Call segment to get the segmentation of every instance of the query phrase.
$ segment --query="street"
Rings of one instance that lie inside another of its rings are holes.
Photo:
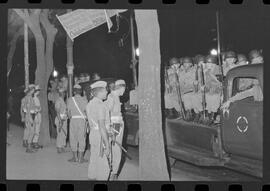
[[[39,150],[37,153],[28,154],[22,146],[22,142],[23,128],[11,124],[8,134],[8,141],[11,145],[7,147],[7,179],[26,179],[41,180],[45,179],[50,180],[87,180],[87,175],[88,163],[81,164],[75,163],[71,163],[67,161],[71,157],[71,153],[67,152],[62,154],[58,154],[54,145],[56,140],[52,140],[52,142],[49,146]],[[222,168],[202,168],[180,161],[178,161],[172,169],[172,181],[250,181],[259,180],[259,179]],[[126,158],[119,176],[119,180],[137,180],[139,176],[138,169],[139,162],[138,147],[128,147],[128,152],[132,159],[130,160]],[[85,158],[89,160],[89,152],[87,151]]]

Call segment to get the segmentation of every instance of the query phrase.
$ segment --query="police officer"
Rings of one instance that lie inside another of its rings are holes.
[[[248,64],[248,62],[247,57],[243,54],[238,54],[237,57],[237,61],[236,65],[239,66]]]
[[[35,115],[35,105],[33,97],[33,94],[35,90],[35,85],[31,84],[30,84],[28,88],[28,89],[25,90],[26,94],[25,98],[22,100],[21,111],[23,112],[22,116],[22,121],[26,122],[25,123],[24,140],[27,140],[27,144],[26,142],[24,142],[24,146],[27,146],[26,152],[28,153],[32,153],[37,151],[32,147],[32,143],[31,145],[34,136],[35,126],[35,121],[34,123]]]
[[[252,50],[249,54],[250,63],[253,64],[265,63],[264,62],[264,61],[261,51],[256,50]]]
[[[34,97],[33,97],[35,105],[35,113],[36,113],[34,121],[35,123],[35,132],[33,140],[33,144],[32,142],[34,148],[37,149],[41,148],[42,146],[38,144],[39,137],[40,131],[40,127],[42,118],[41,113],[41,106],[39,98],[40,89],[39,85],[36,85],[35,88]]]
[[[96,180],[107,180],[109,176],[110,172],[109,158],[110,152],[110,147],[108,135],[108,130],[110,127],[110,122],[109,111],[106,105],[103,101],[107,98],[107,82],[98,80],[91,85],[91,91],[94,97],[87,105],[86,108],[87,115],[90,127],[91,128],[89,136],[90,144],[91,145],[90,150],[91,155],[90,155],[88,171],[88,178]]]
[[[57,117],[55,119],[55,123],[57,131],[57,137],[56,141],[57,151],[59,153],[61,153],[65,151],[64,148],[66,146],[67,128],[67,109],[66,104],[64,100],[65,94],[65,90],[62,88],[61,88],[57,91],[59,91],[59,97],[56,101],[55,104],[55,108],[57,113]]]
[[[116,180],[118,176],[118,172],[121,159],[122,150],[118,144],[122,145],[123,134],[124,128],[124,123],[122,115],[121,108],[120,96],[124,96],[123,95],[125,91],[126,85],[124,80],[117,80],[116,82],[115,80],[115,85],[113,91],[109,94],[107,99],[105,103],[109,109],[110,113],[111,124],[113,132],[112,141],[113,141],[112,152],[112,180]],[[117,143],[116,145],[114,141],[118,142]]]
[[[75,84],[73,88],[74,93],[74,97],[69,98],[67,101],[67,107],[68,115],[70,119],[70,128],[69,137],[71,149],[73,154],[72,158],[67,161],[71,162],[76,162],[83,163],[88,161],[83,158],[83,153],[85,149],[86,124],[86,110],[87,100],[81,96],[82,90],[81,86],[79,84]],[[78,151],[78,155],[77,157],[77,153]]]
[[[225,63],[223,65],[223,73],[225,77],[227,73],[227,72],[234,67],[235,67],[235,65],[236,61],[237,61],[235,52],[231,51],[229,51],[225,53]]]

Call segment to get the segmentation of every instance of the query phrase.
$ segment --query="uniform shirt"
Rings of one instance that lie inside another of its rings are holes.
[[[91,128],[98,129],[98,121],[101,120],[105,120],[105,124],[107,128],[110,124],[109,110],[108,109],[106,105],[103,101],[98,98],[95,97],[87,104],[86,109],[88,120],[89,123]]]
[[[35,97],[33,98],[36,110],[36,112],[40,112],[41,110],[41,106],[40,101],[38,97]]]
[[[181,93],[185,94],[186,93],[194,90],[194,83],[196,79],[195,76],[196,78],[196,69],[197,68],[193,67],[191,68],[186,71],[185,70],[180,72],[179,77],[181,92]]]
[[[59,97],[59,93],[58,95],[57,91],[53,90],[49,92],[48,95],[48,100],[53,102],[54,104]]]
[[[26,113],[34,113],[35,111],[35,104],[34,100],[32,96],[25,96],[22,100],[22,105],[21,103],[22,107],[22,110]]]
[[[121,104],[119,96],[115,95],[115,92],[111,92],[108,96],[107,100],[105,102],[110,112],[111,116],[122,116],[121,109],[122,102]]]
[[[79,95],[75,95],[73,98],[74,98],[82,114],[84,115],[84,113],[86,110],[87,101],[86,98],[83,97]],[[70,98],[67,101],[67,108],[68,112],[72,115],[70,116],[81,116],[81,115],[76,106],[72,98]]]
[[[61,118],[64,119],[66,118],[66,113],[67,109],[66,104],[63,99],[64,98],[60,97],[56,100],[55,104],[55,108],[57,112],[58,113],[59,113]]]

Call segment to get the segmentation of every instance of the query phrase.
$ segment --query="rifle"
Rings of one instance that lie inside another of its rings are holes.
[[[63,128],[63,123],[61,119],[57,116],[59,123],[60,123],[59,128],[60,130],[64,132],[65,136],[67,136],[67,134]]]
[[[122,149],[129,160],[132,160],[132,157],[129,156],[126,149],[117,141],[116,140],[114,141],[116,144],[117,145]]]
[[[181,114],[182,112],[183,119],[186,119],[186,114],[184,106],[181,95],[180,86],[179,78],[177,73],[175,69],[174,72],[176,80],[176,88],[178,97],[178,101],[181,109]]]
[[[201,74],[202,80],[202,84],[204,88],[203,87],[202,100],[203,114],[204,120],[206,117],[206,102],[205,87],[205,83],[204,72],[202,64],[200,67],[201,67]]]
[[[170,93],[171,93],[171,87],[169,81],[167,70],[167,68],[165,68],[165,80],[166,84],[170,87],[165,87],[167,88],[167,92]]]
[[[195,81],[198,82],[199,78],[198,70],[199,66],[200,65],[197,65],[195,75]],[[195,92],[198,92],[198,84],[194,85],[195,87]]]

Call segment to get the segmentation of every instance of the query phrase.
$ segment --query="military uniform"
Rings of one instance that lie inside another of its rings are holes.
[[[233,51],[229,51],[225,53],[225,63],[223,65],[223,72],[224,76],[226,76],[228,71],[236,66],[235,64],[236,60],[236,55]]]
[[[210,118],[213,122],[214,115],[218,110],[220,106],[221,102],[222,85],[220,81],[219,82],[215,74],[215,68],[217,68],[216,62],[216,58],[212,56],[208,56],[206,59],[206,67],[204,70],[205,83],[206,101],[206,109],[210,115]]]
[[[34,136],[35,130],[35,121],[34,123],[35,115],[35,105],[34,100],[32,96],[35,86],[32,84],[30,84],[28,89],[24,92],[27,92],[27,94],[23,100],[22,99],[21,110],[23,113],[23,118],[25,123],[24,140],[27,140],[27,146],[26,152],[31,153],[31,152],[35,152],[32,147],[32,143],[31,145]],[[26,144],[24,145],[25,147],[26,145]]]
[[[35,121],[34,119],[35,125],[35,132],[33,140],[33,147],[37,148],[37,149],[41,147],[38,143],[40,131],[41,122],[42,118],[41,113],[41,106],[39,98],[38,98],[36,93],[33,95],[35,95],[33,99],[34,99],[36,115],[35,116]],[[38,84],[35,88],[35,91],[40,91],[40,88]]]
[[[106,105],[103,101],[102,99],[97,96],[93,96],[95,97],[88,103],[86,107],[87,115],[90,127],[91,128],[89,136],[90,146],[91,144],[90,151],[91,155],[90,155],[88,171],[88,178],[90,179],[101,180],[107,180],[110,172],[110,167],[108,163],[108,159],[106,155],[100,151],[102,151],[101,147],[102,147],[103,143],[101,142],[102,140],[102,129],[100,129],[99,125],[99,121],[101,122],[105,121],[105,126],[108,130],[109,129],[110,123],[109,111]],[[95,88],[106,88],[107,83],[103,81],[98,81],[94,83],[90,86],[93,92]]]
[[[67,109],[66,104],[63,98],[61,96],[56,100],[55,104],[55,108],[57,112],[58,115],[57,116],[55,119],[55,124],[57,128],[57,133],[56,144],[58,152],[59,153],[63,152],[66,145],[67,129]],[[61,89],[58,91],[62,92],[65,90]],[[58,116],[59,114],[59,118]]]
[[[121,146],[122,144],[124,128],[124,123],[121,111],[121,107],[122,103],[120,101],[120,97],[125,92],[119,88],[125,88],[125,84],[124,80],[117,80],[115,83],[115,90],[114,90],[109,94],[107,99],[106,102],[105,102],[110,112],[110,118],[112,127],[114,132],[115,139]],[[117,176],[121,159],[122,153],[122,151],[118,144],[114,144],[112,147],[112,174],[115,176]],[[118,92],[121,91],[123,92]]]
[[[70,133],[69,131],[70,143],[71,149],[73,153],[73,158],[68,161],[72,162],[76,162],[77,160],[77,150],[79,153],[79,162],[81,163],[86,161],[83,158],[83,153],[85,149],[85,145],[86,127],[86,116],[85,114],[86,110],[87,100],[84,98],[78,93],[73,97],[69,98],[67,101],[67,108],[70,119]],[[77,84],[77,85],[74,86],[74,90],[81,90],[81,86]]]

